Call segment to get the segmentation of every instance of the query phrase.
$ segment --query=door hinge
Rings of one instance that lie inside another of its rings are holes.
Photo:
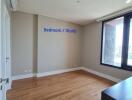
[[[0,78],[0,83],[4,82],[9,83],[9,78],[4,79]]]
[[[8,62],[10,58],[8,57],[6,57],[6,62]]]
[[[2,84],[0,87],[0,90],[4,89],[3,88]]]

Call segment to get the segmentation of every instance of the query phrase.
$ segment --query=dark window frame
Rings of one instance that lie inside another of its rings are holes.
[[[101,47],[100,60],[100,64],[108,67],[113,67],[114,68],[121,69],[125,70],[132,71],[132,66],[127,65],[128,56],[128,52],[129,40],[129,34],[130,24],[130,20],[132,17],[132,12],[128,12],[130,13],[123,14],[112,18],[107,20],[102,21],[102,25],[101,40]],[[124,26],[123,31],[123,36],[122,51],[122,57],[121,66],[119,67],[120,66],[109,65],[111,64],[106,64],[102,62],[102,58],[103,54],[102,56],[103,50],[103,40],[104,30],[103,32],[104,28],[104,23],[111,21],[115,19],[120,18],[120,17],[124,17],[124,23],[123,21]]]

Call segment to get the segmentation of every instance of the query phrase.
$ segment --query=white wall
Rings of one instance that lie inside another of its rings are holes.
[[[22,75],[39,72],[44,72],[63,69],[79,67],[81,66],[81,56],[81,40],[82,28],[81,26],[69,23],[59,20],[51,18],[34,15],[29,14],[20,12],[14,12],[13,15],[13,25],[12,44],[12,75],[14,76],[18,75]],[[50,33],[52,32],[47,33],[42,31],[42,30],[44,26],[47,26],[57,28],[75,28],[77,31],[77,33]],[[27,71],[32,71],[30,72],[25,72]]]
[[[80,26],[69,23],[62,21],[51,18],[40,16],[38,18],[38,72],[43,72],[56,70],[70,68],[80,67],[81,45],[81,39],[82,29]],[[61,28],[73,28],[77,30],[77,32],[76,33],[56,32],[44,32],[42,31],[44,27]]]
[[[69,23],[59,20],[51,18],[40,16],[33,15],[19,12],[15,12],[14,14],[13,12],[13,25],[12,46],[12,72],[13,76],[18,75],[22,75],[31,73],[36,72],[42,73],[44,72],[58,70],[62,69],[73,68],[83,66],[96,71],[113,76],[113,77],[121,79],[124,79],[132,75],[132,72],[127,71],[100,65],[100,58],[101,36],[101,23],[94,22],[94,23],[88,25],[83,28],[81,26]],[[43,32],[42,30],[46,25],[46,27],[63,28],[75,28],[77,31],[77,33],[49,32]],[[24,72],[27,70],[31,70],[31,72]]]
[[[33,67],[33,15],[17,12],[15,12],[14,14],[13,12],[12,21],[13,19],[12,23],[13,27],[12,40],[12,74],[15,75],[19,75],[32,73]],[[26,72],[26,71],[30,71],[31,72]]]
[[[82,46],[83,50],[82,63],[82,65],[88,68],[96,71],[99,72],[112,76],[119,79],[124,79],[130,76],[132,76],[132,72],[119,69],[113,68],[106,66],[100,65],[100,52],[101,48],[100,50],[101,46],[101,23],[99,23],[95,22],[95,23],[90,24],[84,27],[83,42],[83,48]]]

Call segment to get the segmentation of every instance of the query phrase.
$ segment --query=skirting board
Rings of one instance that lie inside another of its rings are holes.
[[[116,78],[106,74],[102,73],[96,71],[85,67],[81,67],[80,69],[88,72],[96,75],[106,79],[110,80],[114,82],[120,82],[122,80],[117,78]]]
[[[16,80],[28,78],[34,77],[34,74],[30,73],[32,74],[19,75],[15,76],[12,77],[12,80]]]
[[[117,78],[116,78],[106,74],[98,72],[94,70],[84,67],[79,67],[75,68],[65,69],[60,70],[47,72],[41,73],[37,73],[36,75],[32,74],[21,75],[15,76],[11,79],[13,80],[17,80],[26,78],[30,78],[35,76],[39,77],[43,77],[53,75],[59,74],[63,73],[68,72],[79,70],[83,70],[96,75],[101,77],[105,78],[114,82],[118,82],[122,80]]]
[[[30,78],[35,76],[39,77],[43,77],[52,75],[59,74],[63,73],[68,72],[79,70],[82,68],[80,67],[76,67],[78,68],[73,68],[65,69],[54,71],[47,72],[34,74],[30,74],[20,75],[14,76],[13,75],[12,80],[17,80],[21,79]]]
[[[38,73],[37,76],[38,77],[50,76],[51,75],[59,74],[63,73],[68,72],[79,70],[81,70],[81,67],[79,67],[75,68],[65,69],[54,71],[46,72],[42,73]]]

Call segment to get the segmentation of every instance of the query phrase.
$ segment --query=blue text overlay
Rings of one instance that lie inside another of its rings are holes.
[[[63,32],[72,33],[76,33],[78,31],[76,29],[72,28],[52,28],[44,27],[43,30],[43,32]]]

